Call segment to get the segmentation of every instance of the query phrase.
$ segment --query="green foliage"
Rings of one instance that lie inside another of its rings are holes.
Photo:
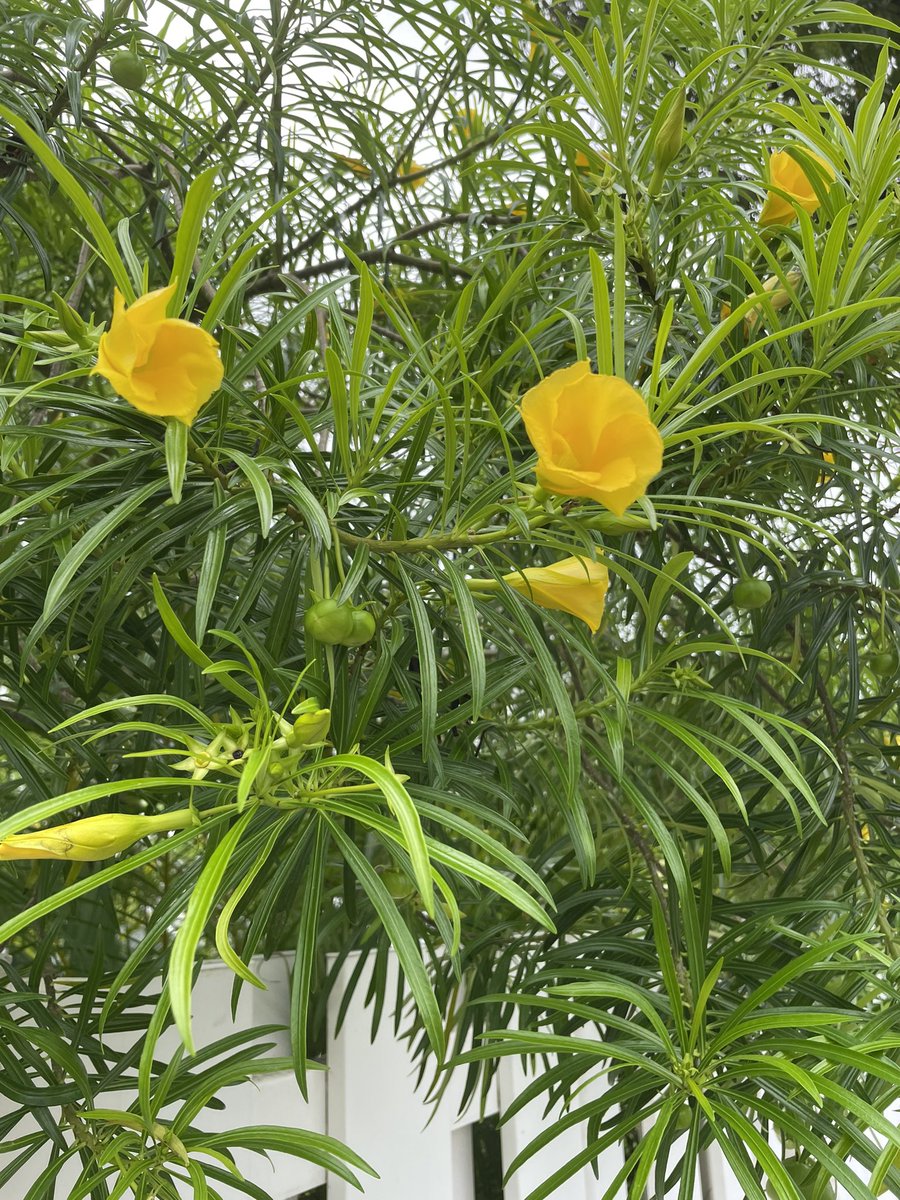
[[[421,1057],[465,1070],[467,1099],[485,1090],[502,1054],[540,1055],[545,1067],[519,1099],[566,1105],[590,1076],[609,1075],[606,1097],[565,1113],[522,1158],[572,1123],[584,1124],[584,1153],[531,1194],[537,1200],[611,1144],[625,1145],[628,1194],[691,1197],[701,1149],[720,1145],[748,1197],[790,1200],[833,1179],[860,1200],[900,1187],[897,1132],[881,1114],[900,1094],[898,1007],[898,425],[900,93],[889,93],[897,28],[880,12],[833,0],[737,0],[435,5],[399,0],[375,13],[352,0],[251,5],[12,0],[3,6],[6,61],[0,91],[0,839],[50,820],[193,807],[197,824],[101,864],[0,861],[0,936],[7,951],[0,1091],[18,1107],[3,1123],[6,1181],[39,1146],[53,1147],[44,1193],[65,1159],[81,1156],[83,1194],[171,1194],[177,1179],[213,1196],[234,1147],[289,1150],[348,1177],[367,1166],[331,1139],[267,1128],[204,1135],[201,1115],[231,1083],[290,1064],[305,1091],[337,968],[352,951],[375,962],[375,1016],[385,1007],[383,955],[394,946],[414,1012],[409,1038]],[[625,516],[539,490],[516,402],[543,376],[583,358],[639,388],[666,444],[663,472]],[[226,381],[191,428],[138,413],[91,372],[116,286],[127,299],[174,283],[169,313],[199,323],[219,340]],[[294,950],[290,1060],[260,1058],[262,1030],[192,1053],[191,991],[199,958],[219,953],[241,986],[259,986],[250,957]],[[611,581],[601,632],[517,594],[500,577],[573,555],[602,556]],[[770,151],[788,146],[825,157],[835,172],[817,210],[784,227],[758,228]],[[109,1051],[102,1030],[146,1030],[145,1053]],[[158,1035],[174,1021],[186,1047],[168,1064],[153,1058]],[[98,1092],[138,1091],[122,1112],[95,1107]],[[301,738],[298,717],[327,711],[319,737]],[[162,1129],[156,1115],[174,1099],[181,1115]]]

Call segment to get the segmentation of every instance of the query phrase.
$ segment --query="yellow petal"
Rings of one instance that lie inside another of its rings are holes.
[[[586,360],[553,373],[525,395],[521,408],[527,434],[538,455],[536,479],[547,490],[564,496],[581,496],[598,501],[620,516],[632,502],[644,494],[648,483],[662,468],[662,439],[650,418],[643,397],[621,378],[593,374]]]
[[[604,564],[589,559],[573,556],[546,567],[534,567],[504,575],[504,580],[515,590],[525,595],[544,608],[570,613],[585,622],[594,633],[600,627],[608,584],[608,571]]]
[[[126,309],[119,293],[115,293],[114,314],[110,329],[101,339],[94,373],[102,374],[121,396],[139,410],[160,417],[174,417],[190,425],[200,409],[222,382],[223,372],[216,341],[208,332],[186,321],[164,316],[175,287],[171,286],[145,294]]]
[[[814,185],[803,166],[787,149],[772,154],[769,161],[768,177],[771,190],[768,194],[759,218],[759,224],[764,227],[773,224],[788,224],[796,218],[795,204],[812,215],[821,204]],[[827,179],[822,183],[826,192],[835,176],[834,170],[826,160],[816,153],[803,148],[803,152],[820,166]]]

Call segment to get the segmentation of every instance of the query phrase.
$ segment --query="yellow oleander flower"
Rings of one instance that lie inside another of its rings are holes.
[[[453,121],[454,126],[461,140],[467,142],[482,136],[484,132],[484,121],[477,109],[470,107],[460,107],[456,111]]]
[[[97,364],[91,373],[103,375],[123,398],[140,411],[159,417],[173,417],[190,426],[200,409],[220,386],[223,378],[223,369],[216,340],[207,331],[187,321],[166,316],[166,307],[176,288],[171,286],[144,294],[128,307],[117,289],[114,295],[114,313],[109,329],[100,339]]]
[[[769,304],[777,311],[787,306],[791,301],[793,293],[802,280],[802,272],[796,268],[791,268],[784,277],[787,287],[782,284],[780,276],[774,275],[767,278],[762,285],[762,290],[769,294]],[[748,311],[744,321],[744,330],[748,336],[760,319],[760,312],[763,307],[763,301],[759,301],[755,306]],[[720,320],[725,320],[731,313],[731,307],[727,302],[722,304],[720,311]]]
[[[833,472],[820,471],[817,478],[817,485],[821,486],[830,482],[833,477]],[[822,451],[822,458],[823,462],[832,465],[836,463],[835,455],[829,451]]]
[[[369,178],[371,175],[371,170],[369,166],[361,160],[353,157],[341,154],[335,154],[334,157],[340,164],[348,168],[354,173],[364,178]]]
[[[0,842],[0,859],[46,859],[87,862],[103,860],[120,852],[150,833],[171,831],[188,827],[197,821],[193,811],[189,809],[149,816],[121,814],[106,814],[85,818],[71,823],[46,828],[8,837]]]
[[[408,159],[399,165],[399,174],[401,177],[415,174],[425,169],[422,164],[419,164],[412,159]],[[416,190],[423,186],[426,180],[426,176],[422,175],[417,178],[409,180],[402,180],[405,187]]]
[[[544,608],[566,612],[584,621],[594,633],[600,627],[608,584],[608,570],[603,564],[589,559],[573,556],[546,567],[535,567],[513,572],[503,576],[504,581],[511,587]]]
[[[538,455],[536,470],[537,482],[550,493],[595,499],[620,517],[630,504],[645,493],[647,485],[662,468],[663,442],[640,393],[620,378],[593,373],[587,360],[556,371],[524,395],[520,410],[530,440]]]
[[[771,154],[768,170],[768,184],[779,191],[769,191],[759,217],[759,224],[764,227],[775,224],[789,224],[796,219],[796,205],[810,214],[814,213],[821,203],[814,187],[802,164],[785,149]],[[806,155],[820,165],[827,178],[823,183],[826,193],[835,175],[834,170],[826,160],[812,151],[805,150]]]

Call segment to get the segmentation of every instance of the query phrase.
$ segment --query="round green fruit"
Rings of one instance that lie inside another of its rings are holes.
[[[732,596],[735,607],[744,610],[751,610],[763,607],[771,600],[771,586],[764,580],[753,578],[745,578],[738,582],[733,591]]]
[[[139,91],[143,89],[147,79],[147,69],[142,59],[133,50],[121,50],[114,55],[110,61],[109,67],[111,75],[116,84],[130,91]]]
[[[375,634],[376,628],[376,622],[371,613],[364,609],[354,609],[352,613],[353,627],[350,635],[344,639],[343,644],[349,646],[361,646],[371,641]]]
[[[792,1181],[800,1194],[808,1200],[835,1200],[835,1190],[833,1182],[825,1176],[825,1171],[820,1165],[807,1159],[802,1161],[795,1158],[788,1158],[782,1162],[785,1171]],[[766,1189],[768,1195],[774,1199],[776,1194],[770,1182]]]
[[[403,872],[389,867],[381,873],[381,881],[393,899],[398,901],[408,899],[413,893],[415,889],[413,884]]]
[[[874,674],[880,677],[892,676],[896,673],[898,666],[898,654],[896,648],[884,648],[875,653],[869,661],[869,665]]]
[[[328,645],[344,644],[351,635],[354,627],[352,607],[348,603],[339,604],[335,599],[322,599],[306,610],[304,617],[304,626],[307,634]]]

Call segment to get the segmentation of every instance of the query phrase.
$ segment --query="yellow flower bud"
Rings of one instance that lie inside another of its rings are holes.
[[[785,149],[772,154],[769,161],[768,180],[770,187],[775,189],[769,191],[759,217],[759,224],[763,227],[775,224],[789,224],[796,219],[796,208],[800,207],[812,216],[818,208],[821,202],[814,186],[802,164]],[[827,193],[836,174],[829,163],[819,155],[804,148],[807,157],[818,164],[825,177],[819,181],[823,190]]]
[[[369,178],[371,175],[371,170],[369,166],[361,160],[353,157],[341,154],[334,154],[335,160],[356,174],[363,178]]]
[[[120,852],[148,834],[186,828],[196,822],[196,816],[191,809],[149,816],[110,813],[89,817],[70,823],[10,836],[0,842],[0,859],[46,859],[88,862],[103,860]]]
[[[503,575],[504,581],[515,590],[527,596],[537,604],[545,608],[569,613],[584,621],[594,633],[600,627],[608,584],[608,570],[604,564],[583,557],[573,556],[546,567],[533,567]]]
[[[122,397],[140,411],[159,417],[173,417],[190,426],[202,407],[222,383],[223,369],[215,339],[205,330],[187,321],[166,317],[166,308],[176,288],[172,285],[143,295],[126,309],[124,299],[117,289],[114,295],[114,315],[109,329],[100,339],[97,364],[91,373],[103,375]]]
[[[663,442],[640,393],[620,378],[592,373],[587,359],[552,373],[524,395],[520,410],[530,440],[538,455],[536,474],[538,483],[550,493],[595,499],[616,515],[621,517],[630,504],[645,493],[647,485],[662,468]]]

